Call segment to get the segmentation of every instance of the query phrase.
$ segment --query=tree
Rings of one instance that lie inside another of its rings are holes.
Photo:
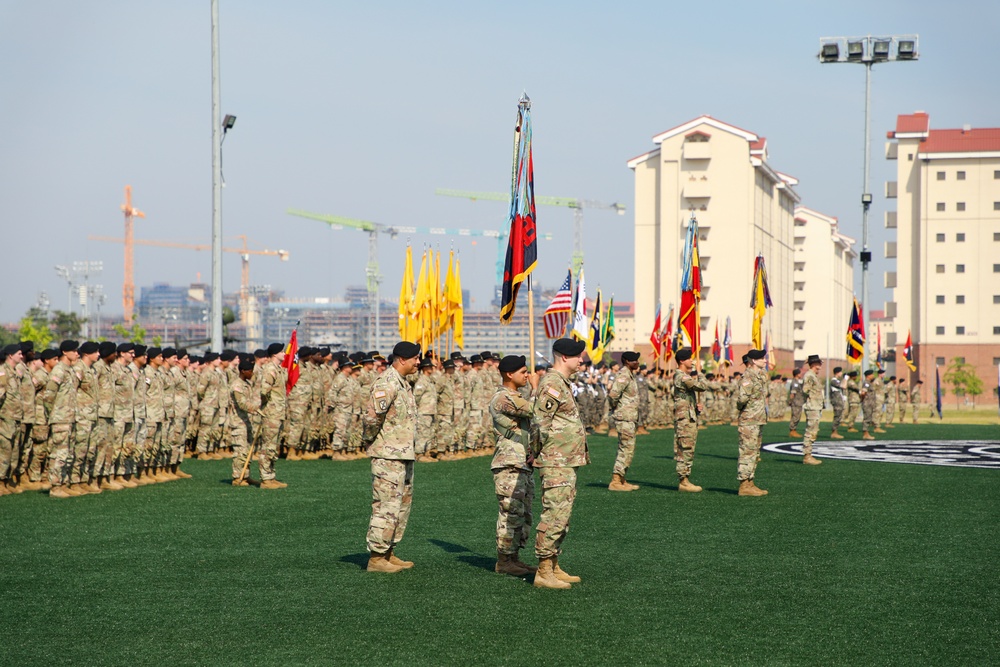
[[[973,365],[966,363],[962,357],[954,357],[943,376],[944,381],[952,386],[953,393],[956,397],[956,404],[958,408],[959,397],[971,396],[974,405],[976,396],[983,393],[983,384],[981,380],[976,374]]]
[[[144,344],[146,330],[133,318],[132,326],[128,329],[122,324],[114,324],[113,328],[122,339],[133,344]]]
[[[55,337],[61,339],[75,338],[80,336],[86,319],[82,318],[75,313],[55,310],[49,323],[49,327],[52,331]]]
[[[30,316],[31,310],[29,314],[22,318],[20,322],[19,335],[21,341],[33,341],[37,350],[42,350],[48,348],[53,338],[52,334],[46,322],[39,323],[38,321]]]

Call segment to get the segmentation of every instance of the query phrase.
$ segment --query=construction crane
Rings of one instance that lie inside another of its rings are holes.
[[[240,254],[242,262],[240,301],[241,311],[240,315],[241,323],[247,325],[249,290],[249,255],[276,256],[282,261],[288,261],[289,257],[288,251],[282,250],[255,250],[248,248],[246,235],[238,235],[234,237],[242,240],[242,248],[222,247],[223,252],[235,253]],[[166,241],[142,239],[125,239],[90,235],[87,240],[149,246],[204,251],[211,251],[212,244],[194,244]],[[126,280],[131,281],[130,263],[126,263]],[[127,319],[131,319],[130,314]]]
[[[556,206],[573,209],[574,219],[574,236],[572,261],[573,274],[578,275],[583,262],[583,209],[587,208],[607,210],[614,210],[620,215],[624,215],[626,208],[623,204],[616,203],[608,204],[592,200],[547,196],[535,196],[536,205]],[[485,200],[509,202],[511,197],[508,193],[490,192],[476,192],[438,188],[434,191],[436,195],[464,198],[474,201],[479,200]]]
[[[496,285],[500,285],[502,280],[506,249],[509,230],[480,230],[453,228],[417,226],[395,226],[332,215],[316,213],[295,209],[288,209],[287,214],[325,222],[333,229],[351,228],[369,233],[369,252],[366,270],[369,303],[375,323],[375,340],[380,340],[379,313],[379,287],[382,277],[379,271],[378,258],[378,233],[387,234],[393,239],[402,234],[418,234],[497,238],[498,254],[496,269]],[[537,235],[544,240],[551,240],[553,235],[547,233]]]
[[[133,217],[145,218],[145,213],[133,207],[131,200],[131,185],[125,185],[125,202],[121,205],[121,209],[124,213],[125,227],[124,250],[125,254],[124,259],[123,308],[125,322],[131,322],[134,309],[134,275],[133,262],[134,240]]]

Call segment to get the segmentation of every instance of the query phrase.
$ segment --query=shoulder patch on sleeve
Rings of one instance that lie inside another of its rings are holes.
[[[557,399],[561,397],[561,395],[559,391],[552,387],[547,387],[546,389],[546,393]]]
[[[373,397],[377,399],[385,398],[387,394],[384,390],[377,390],[373,392]]]

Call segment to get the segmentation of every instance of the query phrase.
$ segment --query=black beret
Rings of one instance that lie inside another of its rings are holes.
[[[166,347],[168,348],[163,348],[162,352],[162,356],[166,359],[177,356],[177,350],[171,347]]]
[[[675,359],[679,362],[687,361],[692,358],[693,354],[691,348],[684,348],[677,351],[675,355]]]
[[[154,346],[147,349],[147,355],[150,360],[158,356],[163,355],[163,349]]]
[[[526,358],[522,355],[509,355],[502,358],[499,363],[499,372],[504,373],[512,373],[526,367]]]
[[[254,370],[255,364],[253,361],[241,360],[238,367],[240,372],[251,372]]]
[[[715,374],[710,372],[705,375],[706,379],[713,379],[715,378]]]
[[[857,370],[853,370],[846,374],[850,377],[856,377],[858,376],[858,372]]]
[[[647,365],[645,363],[641,363],[639,367],[640,370],[645,370],[647,369]]]
[[[267,351],[263,349],[258,349],[254,351],[253,356],[258,359],[265,358],[269,356]]]
[[[889,380],[892,381],[897,379],[897,377],[893,375],[894,376],[890,376]]]
[[[840,373],[843,369],[842,367],[838,366],[833,369],[833,373]]]
[[[5,356],[9,356],[15,354],[21,350],[20,345],[16,343],[11,343],[13,344],[9,344],[2,349],[2,354]]]
[[[117,352],[117,347],[115,343],[110,341],[105,341],[100,343],[99,348],[99,355],[103,358],[113,355]]]
[[[639,352],[631,351],[627,351],[622,353],[621,357],[622,361],[627,362],[635,362],[639,360],[640,356]]]
[[[401,341],[394,346],[392,356],[406,360],[411,359],[420,355],[421,351],[420,345],[406,341]],[[367,358],[364,362],[368,362]]]
[[[434,365],[433,360],[425,358],[420,361],[419,368],[421,369],[431,367],[431,369]]]
[[[202,363],[205,364],[211,363],[220,358],[220,354],[213,352],[207,352],[202,359]]]
[[[470,362],[473,364],[478,363],[482,363],[484,359],[480,355],[476,354],[475,354],[470,357]]]
[[[878,375],[879,374],[884,374],[885,372],[885,370],[880,368],[880,369],[877,370]]]
[[[268,356],[274,356],[278,354],[284,350],[285,346],[281,343],[273,343],[268,346],[267,351]]]
[[[220,353],[220,358],[224,361],[231,361],[236,358],[238,354],[235,350],[229,349],[225,349]]]
[[[34,341],[29,340],[19,342],[19,347],[22,352],[26,354],[34,351]]]
[[[325,357],[325,356],[329,356],[332,355],[332,351],[330,347],[324,346],[325,347],[318,348],[318,353]]]
[[[60,343],[59,348],[60,352],[76,351],[78,349],[79,345],[78,341],[72,340],[65,340]],[[19,350],[20,350],[20,346],[14,346]]]
[[[748,360],[759,360],[765,358],[765,351],[758,349],[749,350],[746,356]]]
[[[40,354],[39,357],[42,361],[46,361],[50,359],[57,358],[59,354],[58,350],[52,349],[44,349]]]
[[[141,344],[137,344],[134,349],[135,356],[139,357],[146,356],[148,348],[147,346]]]
[[[454,360],[450,359],[447,359],[443,364],[443,368],[446,369],[454,369],[455,365]]]
[[[87,341],[80,345],[79,349],[80,355],[85,355],[92,354],[96,352],[99,352],[100,346],[97,342],[91,341]]]
[[[871,369],[869,369],[864,371],[864,376],[867,377],[875,374],[875,371]]]
[[[179,360],[184,358],[188,356],[188,351],[184,348],[178,348],[176,352],[177,357]]]
[[[120,355],[120,353],[132,352],[135,348],[135,344],[128,342],[118,344],[117,351]]]
[[[794,375],[792,376],[797,376],[801,374],[801,368],[794,368],[792,374]]]
[[[586,348],[586,344],[584,341],[565,338],[559,338],[553,344],[552,351],[561,355],[569,357],[579,356]]]

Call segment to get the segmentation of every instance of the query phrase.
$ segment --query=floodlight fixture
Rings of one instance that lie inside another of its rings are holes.
[[[828,42],[821,45],[820,61],[825,62],[838,62],[840,54],[839,44],[836,42]]]
[[[847,58],[851,61],[856,61],[863,60],[865,56],[865,50],[866,42],[863,40],[857,40],[855,41],[848,41],[847,46]]]
[[[877,61],[885,61],[889,59],[890,53],[891,41],[879,39],[874,41],[873,48],[873,59]]]
[[[223,133],[227,132],[234,127],[236,120],[236,115],[226,114],[223,120]]]
[[[913,60],[917,58],[916,44],[916,40],[910,39],[905,39],[898,42],[897,53],[897,58],[903,60]]]

